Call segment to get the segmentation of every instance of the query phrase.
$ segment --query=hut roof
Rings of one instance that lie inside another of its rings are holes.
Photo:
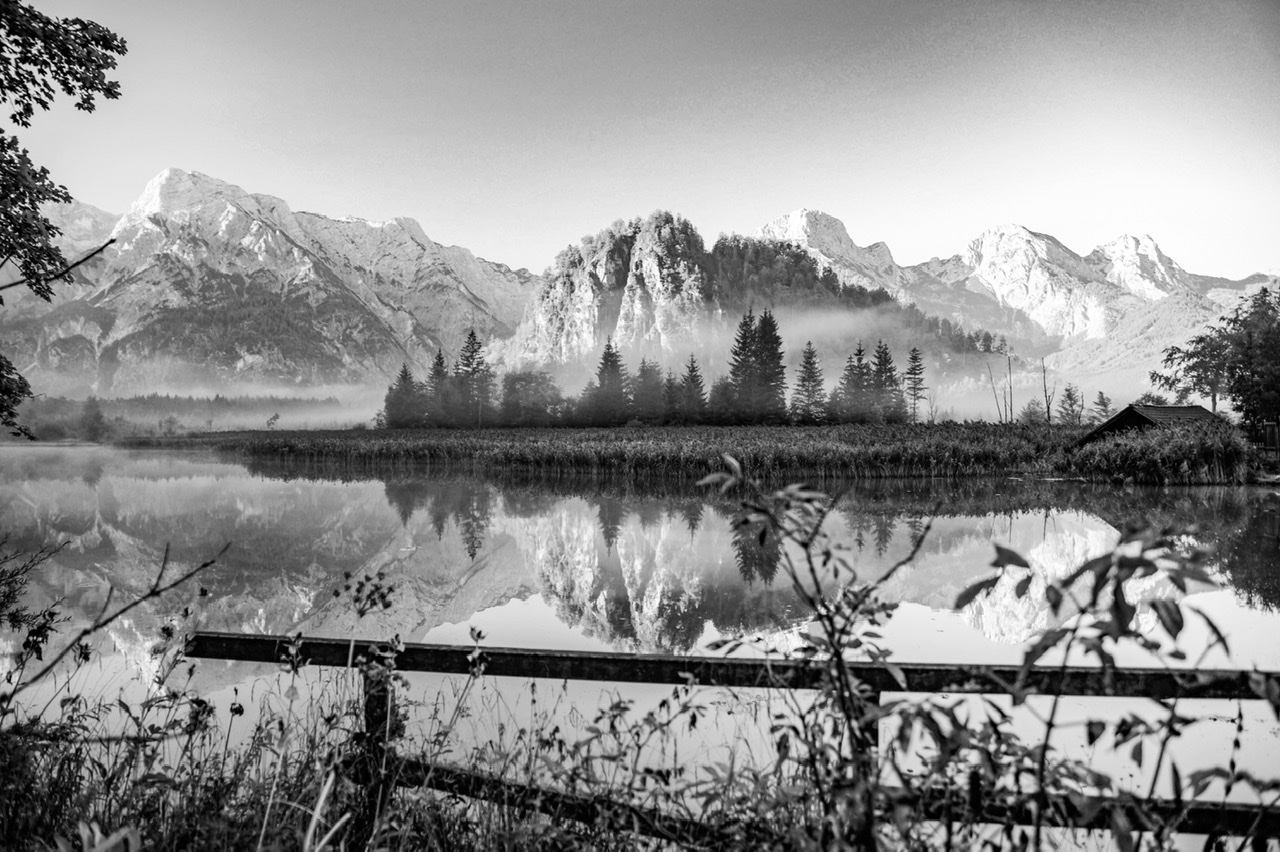
[[[1142,429],[1196,423],[1219,424],[1223,422],[1222,418],[1200,405],[1156,405],[1135,403],[1127,406],[1086,434],[1078,443],[1085,444],[1111,433],[1131,429]]]

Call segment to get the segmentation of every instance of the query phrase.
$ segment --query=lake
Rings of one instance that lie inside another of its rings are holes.
[[[11,551],[63,545],[33,580],[28,604],[40,607],[61,599],[72,630],[98,613],[112,584],[120,601],[145,591],[168,549],[172,575],[227,550],[187,591],[139,609],[96,640],[97,661],[76,688],[121,689],[154,669],[153,647],[163,626],[186,606],[203,629],[469,644],[473,625],[490,646],[699,654],[721,637],[762,636],[780,648],[798,641],[809,624],[806,606],[779,566],[779,546],[732,528],[737,503],[690,482],[654,488],[568,478],[547,482],[399,468],[377,477],[343,479],[338,471],[277,463],[238,463],[207,455],[117,451],[96,446],[0,446],[0,525]],[[900,605],[883,633],[898,662],[1017,663],[1024,643],[1055,622],[1043,597],[1044,584],[1114,546],[1126,521],[1146,517],[1158,524],[1196,524],[1191,541],[1217,547],[1208,567],[1222,585],[1177,589],[1158,576],[1130,584],[1143,627],[1159,635],[1150,600],[1177,600],[1206,614],[1227,633],[1234,655],[1209,657],[1208,665],[1280,670],[1280,499],[1264,488],[1118,488],[1070,482],[977,479],[948,482],[878,481],[847,488],[827,522],[834,538],[844,543],[861,580],[876,579],[910,552],[915,539],[933,519],[916,559],[884,585],[883,597]],[[1031,594],[1018,599],[1012,578],[958,613],[952,608],[958,592],[990,570],[994,543],[1014,549],[1031,563]],[[271,667],[204,661],[191,683],[216,702],[260,693]],[[347,574],[391,585],[390,606],[358,615],[345,588]],[[1280,765],[1280,727],[1255,708],[1261,730],[1250,758],[1262,767]],[[1182,645],[1194,654],[1209,635],[1200,619],[1190,616]],[[1138,653],[1120,662],[1151,664]],[[574,700],[594,700],[578,689]]]

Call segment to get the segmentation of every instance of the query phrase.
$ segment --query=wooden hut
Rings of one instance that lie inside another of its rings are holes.
[[[1225,422],[1222,418],[1199,405],[1156,405],[1135,403],[1126,407],[1096,427],[1079,440],[1078,445],[1083,445],[1115,433],[1132,430],[1142,430],[1194,423],[1221,424]]]

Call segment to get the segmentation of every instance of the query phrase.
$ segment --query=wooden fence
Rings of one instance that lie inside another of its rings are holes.
[[[824,666],[803,660],[749,659],[483,648],[484,675],[625,683],[696,684],[721,687],[805,689],[819,686]],[[713,825],[609,800],[522,784],[480,773],[398,757],[394,779],[370,779],[375,791],[370,800],[380,809],[392,785],[420,786],[595,824],[605,817],[622,818],[637,831],[656,838],[714,846],[726,841],[727,832],[744,830],[743,826]],[[1184,672],[1160,668],[1118,668],[1103,678],[1098,668],[1046,666],[1031,669],[1019,684],[1030,694],[1050,695],[1259,700],[1249,681],[1250,672],[1231,670]],[[292,652],[308,665],[347,666],[353,659],[387,652],[386,644],[369,641],[238,634],[200,631],[188,638],[187,656],[277,664]],[[907,689],[884,665],[853,663],[849,668],[876,696],[884,692],[1007,694],[1021,675],[1021,666],[955,666],[897,663]],[[1176,818],[1181,832],[1227,836],[1280,837],[1280,811],[1242,804],[1147,801],[1142,808],[1166,821]],[[469,647],[433,644],[407,644],[393,655],[396,670],[468,675],[473,669]],[[1033,811],[970,801],[957,794],[919,803],[927,817],[1006,824],[1029,824],[1034,818]],[[365,679],[365,740],[385,744],[392,697],[386,680]],[[1081,819],[1077,805],[1050,808],[1044,817],[1047,824],[1109,829],[1108,811],[1122,802],[1100,798],[1096,815]],[[1137,808],[1128,808],[1134,830],[1144,828]]]

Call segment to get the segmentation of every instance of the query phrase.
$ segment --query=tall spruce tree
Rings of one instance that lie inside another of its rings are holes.
[[[889,422],[903,422],[906,418],[907,411],[900,378],[887,343],[880,339],[877,344],[872,363],[872,384],[873,404],[880,419]]]
[[[681,422],[681,385],[673,370],[668,369],[663,384],[663,421],[669,423]]]
[[[815,348],[810,340],[804,348],[796,388],[791,404],[791,417],[796,423],[805,424],[819,423],[824,419],[826,408],[826,397],[821,369]]]
[[[872,396],[872,367],[865,359],[865,348],[860,340],[853,355],[848,358],[835,392],[833,395],[834,403],[830,406],[833,418],[840,422],[869,422],[875,418]]]
[[[664,406],[664,394],[662,373],[658,364],[642,358],[633,383],[632,398],[633,415],[646,423],[659,423],[663,420]]]
[[[458,409],[464,425],[479,427],[492,423],[495,419],[494,391],[495,387],[495,373],[485,358],[482,345],[473,327],[468,333],[455,367],[454,376],[458,399]]]
[[[618,350],[608,338],[606,342],[597,371],[595,386],[588,398],[588,421],[598,425],[617,425],[625,422],[630,418],[631,404],[629,393],[630,380]]]
[[[757,398],[754,407],[754,422],[779,422],[785,420],[787,415],[786,398],[786,378],[782,341],[776,321],[770,310],[764,310],[756,326],[755,343],[755,361]]]
[[[914,347],[909,352],[908,366],[904,374],[904,389],[910,409],[910,422],[914,423],[919,422],[919,404],[925,395],[924,391],[928,389],[924,382],[925,370],[922,355],[918,348]]]
[[[722,424],[735,422],[738,414],[736,393],[732,380],[726,376],[721,376],[714,380],[707,395],[706,420],[711,423]]]
[[[702,376],[694,355],[690,354],[685,371],[680,381],[681,400],[680,405],[680,410],[683,421],[691,423],[700,423],[705,419],[707,412],[707,397]]]
[[[749,309],[739,322],[730,354],[729,374],[728,378],[733,394],[729,417],[744,422],[753,422],[756,412],[759,378],[757,366],[757,323],[753,311]]]
[[[414,427],[420,425],[422,413],[417,383],[406,362],[385,395],[383,413],[386,427],[394,429]]]
[[[427,422],[436,425],[451,425],[449,414],[450,374],[442,349],[438,349],[424,381],[424,403]]]

